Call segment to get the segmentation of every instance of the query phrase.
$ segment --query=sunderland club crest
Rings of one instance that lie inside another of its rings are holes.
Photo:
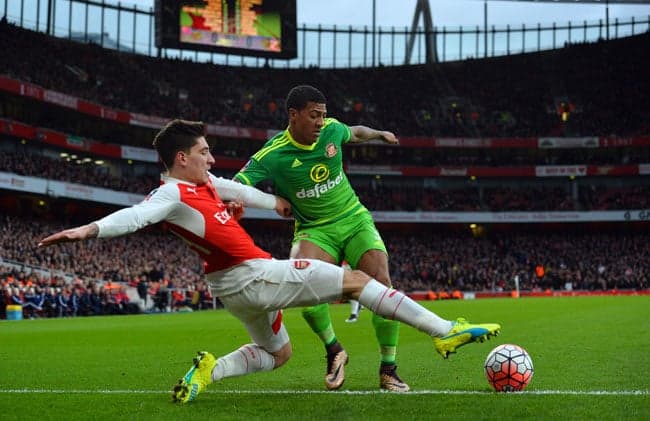
[[[326,146],[325,155],[327,158],[331,158],[335,156],[336,155],[338,151],[336,147],[333,143],[330,143]]]

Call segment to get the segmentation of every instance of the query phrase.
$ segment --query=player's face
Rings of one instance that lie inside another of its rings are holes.
[[[322,103],[308,102],[306,106],[301,110],[290,109],[290,130],[292,135],[297,142],[303,144],[312,144],[317,141],[324,123],[327,112],[326,104]]]
[[[196,184],[205,184],[208,180],[208,171],[215,162],[214,158],[211,153],[205,137],[198,138],[197,143],[190,149],[189,154],[185,154],[187,172],[187,180]]]

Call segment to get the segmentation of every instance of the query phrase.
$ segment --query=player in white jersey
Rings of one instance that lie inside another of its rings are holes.
[[[181,238],[204,259],[206,276],[212,289],[218,294],[225,308],[243,322],[253,342],[217,359],[209,352],[200,352],[191,368],[173,389],[173,400],[181,402],[190,402],[212,382],[225,378],[274,369],[283,365],[291,357],[292,349],[287,332],[282,322],[281,308],[307,306],[343,299],[355,299],[376,314],[406,323],[431,336],[438,352],[445,356],[464,344],[498,334],[500,326],[496,324],[472,325],[461,319],[454,322],[442,319],[398,291],[388,288],[361,271],[347,271],[340,267],[314,259],[274,260],[268,253],[257,246],[232,215],[223,200],[233,200],[247,206],[274,209],[284,217],[291,212],[287,200],[235,182],[214,177],[207,172],[215,161],[205,138],[205,129],[203,123],[173,120],[156,135],[153,144],[167,170],[163,185],[156,189],[139,204],[120,210],[89,224],[61,231],[44,238],[38,243],[39,247],[91,238],[106,238],[132,233],[146,226],[163,222],[168,230]]]

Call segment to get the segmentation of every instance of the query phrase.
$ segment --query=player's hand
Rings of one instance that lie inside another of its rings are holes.
[[[385,143],[392,144],[399,144],[399,141],[395,134],[389,131],[381,131],[380,134],[381,138]]]
[[[242,202],[234,201],[227,203],[227,210],[232,217],[236,220],[240,220],[243,216],[245,212],[244,207]]]
[[[67,229],[51,235],[38,242],[38,247],[44,247],[59,243],[79,241],[89,238],[93,238],[97,236],[99,230],[97,225],[93,223],[71,229]]]
[[[276,196],[276,204],[275,209],[277,214],[283,217],[287,218],[293,216],[291,204],[285,199],[279,196]]]

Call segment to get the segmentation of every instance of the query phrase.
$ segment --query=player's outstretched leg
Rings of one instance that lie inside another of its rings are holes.
[[[483,342],[493,336],[497,336],[500,332],[501,326],[497,324],[488,323],[484,324],[472,324],[463,318],[458,318],[453,323],[452,329],[445,335],[441,337],[434,337],[433,340],[437,352],[441,354],[444,359],[448,358],[450,353],[455,353],[458,348],[466,344],[473,342]]]
[[[208,385],[212,383],[212,371],[217,363],[216,358],[210,353],[201,350],[193,361],[193,365],[183,378],[179,380],[178,384],[174,386],[172,396],[174,402],[186,403],[195,400],[199,393],[201,393]]]
[[[456,352],[457,348],[471,342],[481,342],[500,333],[501,326],[495,323],[479,324],[471,324],[462,318],[452,321],[445,320],[423,307],[400,291],[390,289],[374,279],[370,279],[364,286],[359,295],[359,302],[378,315],[400,321],[432,336],[436,350],[446,359],[450,353]]]

